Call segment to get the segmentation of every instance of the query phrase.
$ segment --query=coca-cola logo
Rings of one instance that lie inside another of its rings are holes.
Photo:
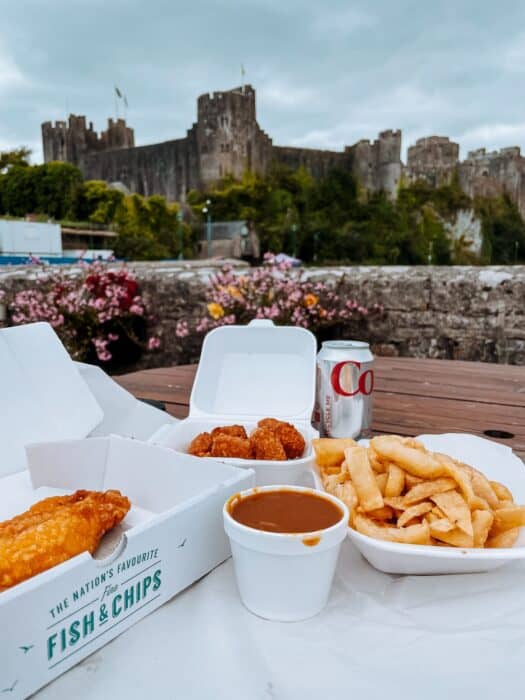
[[[364,395],[370,395],[374,387],[374,373],[372,369],[369,369],[359,375],[356,387],[349,390],[352,387],[344,388],[342,375],[344,368],[350,365],[354,365],[359,371],[361,367],[361,362],[349,360],[337,363],[333,368],[331,372],[331,384],[335,392],[340,395],[348,397],[354,396],[360,393]]]

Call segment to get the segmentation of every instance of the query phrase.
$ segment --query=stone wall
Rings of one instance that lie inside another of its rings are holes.
[[[275,161],[293,169],[304,168],[316,179],[320,179],[326,177],[329,173],[335,169],[349,169],[351,166],[351,159],[347,153],[334,151],[305,148],[274,146],[272,150],[272,156]]]
[[[194,134],[190,134],[187,138],[169,141],[157,144],[126,149],[117,149],[93,153],[85,156],[83,169],[86,179],[103,180],[110,182],[121,182],[132,192],[146,196],[161,193],[170,201],[184,200],[188,191],[199,186],[197,161]]]
[[[365,339],[371,342],[375,353],[382,355],[474,360],[525,365],[525,266],[505,267],[424,267],[409,267],[309,268],[306,273],[310,277],[341,284],[344,292],[364,305],[381,304],[385,309],[382,317],[360,322],[338,331],[342,336]],[[195,320],[204,313],[204,294],[206,282],[215,269],[209,263],[140,263],[132,264],[150,308],[157,314],[164,339],[163,349],[142,359],[141,366],[162,366],[193,361],[198,358],[201,338],[178,339],[174,332],[179,319]],[[37,271],[32,267],[0,269],[0,289],[20,289],[31,285]],[[247,268],[238,262],[239,273],[246,274]]]

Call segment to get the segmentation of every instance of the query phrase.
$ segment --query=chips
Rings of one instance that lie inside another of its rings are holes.
[[[488,480],[481,472],[447,455],[431,452],[415,439],[384,435],[373,438],[368,448],[357,445],[353,440],[325,438],[313,441],[320,475],[325,489],[346,503],[351,512],[350,525],[360,533],[373,538],[406,544],[430,545],[466,548],[481,548],[512,547],[518,538],[521,526],[525,526],[525,506],[516,505],[508,488],[498,482]]]
[[[357,494],[358,499],[361,506],[365,512],[382,508],[384,504],[382,495],[377,483],[371,466],[368,457],[367,448],[356,446],[345,449],[346,465]]]
[[[353,439],[341,439],[317,438],[312,440],[312,444],[315,452],[317,465],[321,467],[339,467],[344,460],[344,450],[349,447],[354,446],[357,444]]]

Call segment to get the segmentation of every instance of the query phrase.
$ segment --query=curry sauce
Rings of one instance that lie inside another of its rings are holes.
[[[233,499],[229,508],[230,516],[238,522],[248,527],[269,532],[282,533],[306,533],[328,528],[339,522],[343,515],[343,511],[333,502],[322,496],[307,492],[294,491],[290,489],[257,492],[243,498]]]

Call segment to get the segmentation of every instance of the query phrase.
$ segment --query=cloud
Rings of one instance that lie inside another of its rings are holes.
[[[66,110],[87,116],[99,130],[114,112],[113,89],[115,82],[129,99],[128,120],[140,145],[183,136],[195,120],[197,95],[240,85],[240,63],[246,65],[246,79],[257,89],[257,112],[260,125],[277,144],[339,149],[387,128],[402,128],[404,148],[418,137],[439,133],[459,140],[463,148],[524,144],[525,93],[519,84],[525,69],[525,4],[511,0],[498,0],[498,4],[467,0],[434,3],[405,0],[327,0],[195,0],[191,3],[175,3],[171,0],[47,0],[3,3],[0,51],[0,135],[4,142],[15,145],[39,142],[41,121],[64,118]]]
[[[257,87],[257,94],[260,100],[264,100],[269,105],[275,105],[286,108],[301,108],[312,102],[316,98],[316,93],[313,89],[306,87],[294,86],[293,83],[288,83],[282,80],[274,79],[263,83]]]
[[[319,10],[314,13],[311,22],[311,31],[312,35],[320,39],[337,40],[347,38],[358,30],[367,29],[375,25],[376,19],[370,12],[356,7],[344,7],[337,10],[331,10],[323,5]]]
[[[28,81],[26,77],[22,72],[12,57],[0,46],[0,94],[6,95],[11,90],[26,85]]]
[[[525,34],[521,34],[513,40],[511,40],[509,46],[505,48],[502,54],[501,64],[504,69],[505,70],[512,73],[521,73],[525,72]]]
[[[511,124],[509,123],[492,123],[479,125],[461,134],[458,138],[463,147],[464,156],[468,151],[483,147],[490,149],[497,149],[505,147],[525,144],[525,122]]]

